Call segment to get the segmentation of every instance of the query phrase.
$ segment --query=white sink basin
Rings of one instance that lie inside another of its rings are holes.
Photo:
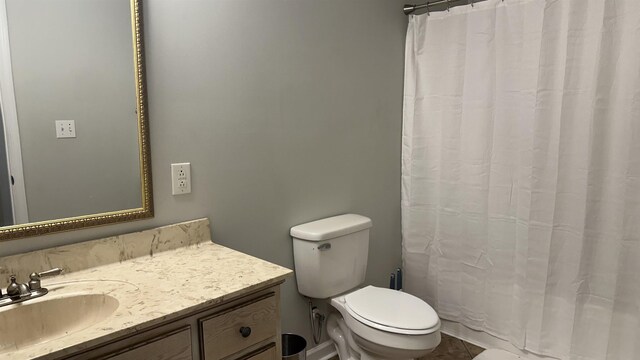
[[[107,318],[119,307],[118,299],[106,294],[67,294],[56,297],[47,298],[49,294],[40,298],[25,302],[0,308],[0,353],[19,349],[29,345],[50,341],[87,328],[98,323]]]

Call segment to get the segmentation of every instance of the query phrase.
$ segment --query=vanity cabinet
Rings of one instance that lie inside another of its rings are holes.
[[[126,347],[121,350],[103,357],[107,359],[116,360],[158,359],[187,360],[193,360],[191,342],[191,331],[190,326],[164,335],[150,339],[141,343]]]
[[[186,314],[178,318],[102,344],[72,355],[60,358],[67,360],[107,359],[112,360],[198,360],[279,360],[281,352],[280,325],[280,290],[278,285],[256,291],[250,294],[214,305],[206,309]]]
[[[201,339],[201,344],[203,351],[203,360],[217,360],[225,358],[244,349],[276,337],[277,329],[278,310],[274,292],[263,296],[224,311],[199,320]]]

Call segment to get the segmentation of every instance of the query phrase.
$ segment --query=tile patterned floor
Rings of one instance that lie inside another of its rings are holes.
[[[475,345],[466,342],[457,338],[442,334],[442,339],[440,345],[431,353],[420,360],[470,360],[481,353],[484,349]]]
[[[470,360],[481,353],[484,349],[475,345],[471,344],[459,339],[443,334],[442,335],[442,339],[440,344],[432,353],[421,359],[422,360]],[[329,360],[339,360],[338,356],[336,356]]]

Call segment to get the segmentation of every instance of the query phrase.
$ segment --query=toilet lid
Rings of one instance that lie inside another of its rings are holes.
[[[431,333],[439,327],[439,317],[430,305],[415,296],[400,291],[372,286],[368,286],[344,296],[348,313],[357,320],[369,326],[394,333],[418,335]]]

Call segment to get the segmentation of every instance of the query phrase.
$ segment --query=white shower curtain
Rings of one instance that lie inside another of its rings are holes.
[[[448,11],[410,17],[407,37],[402,168],[402,217],[405,288],[429,302],[442,317],[491,334],[531,352],[566,359],[640,359],[640,0],[490,0],[470,6],[456,7]]]

